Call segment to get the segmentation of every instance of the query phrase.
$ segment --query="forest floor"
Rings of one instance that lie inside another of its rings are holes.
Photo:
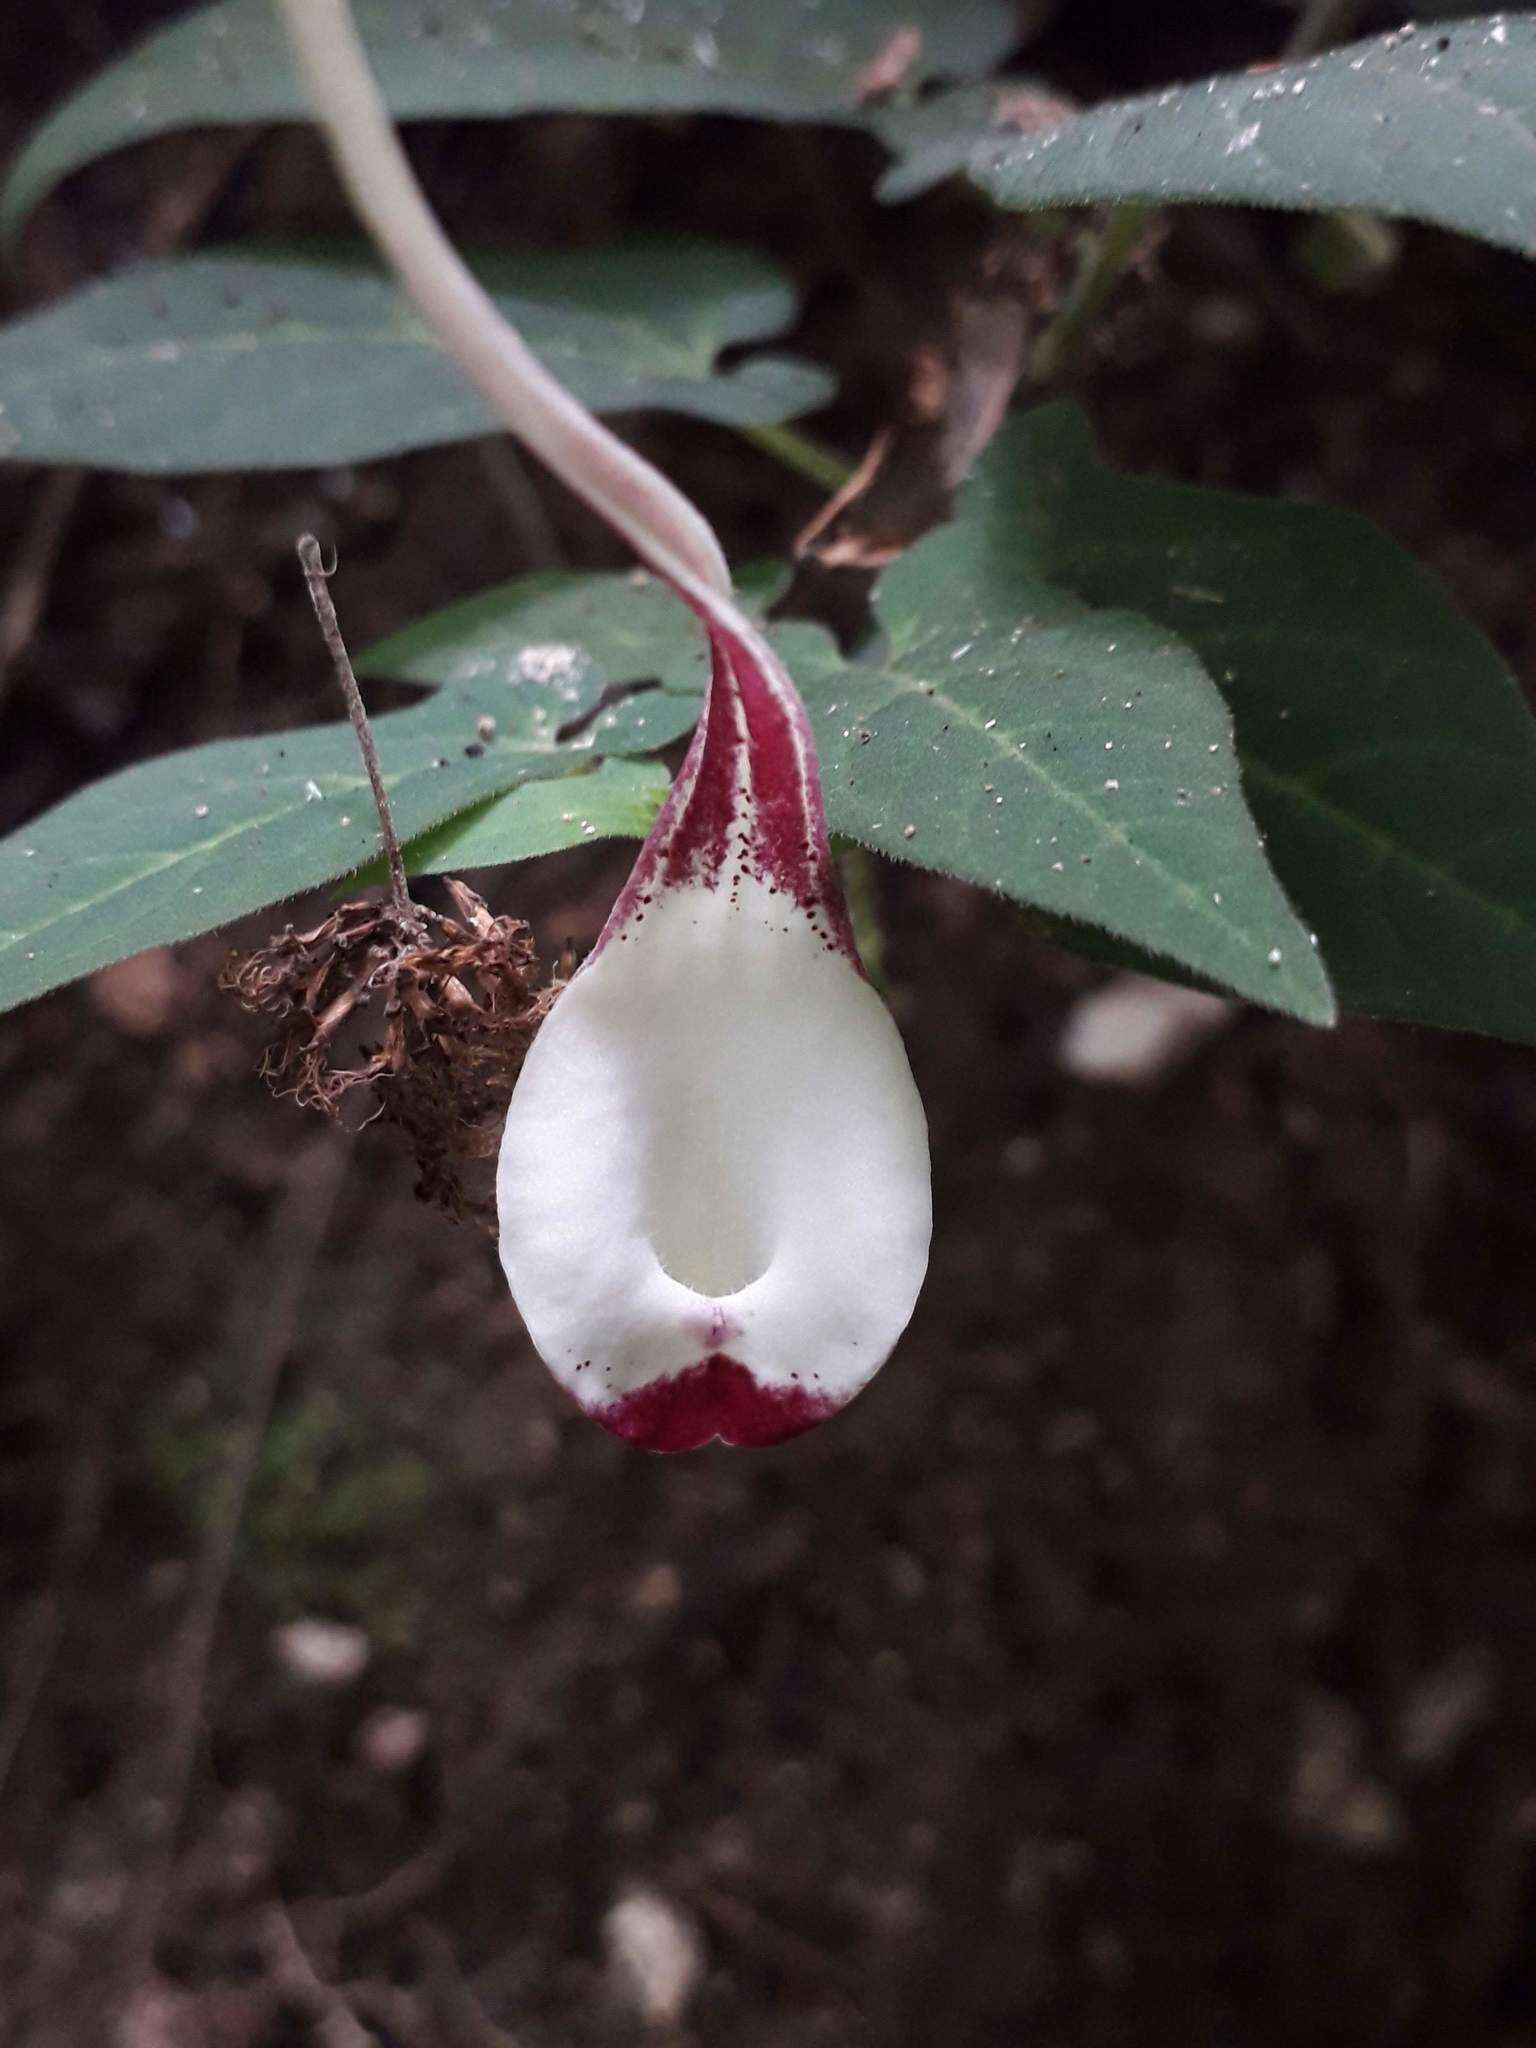
[[[886,978],[933,1125],[937,1225],[931,1274],[908,1339],[850,1413],[777,1451],[649,1459],[583,1422],[532,1358],[487,1240],[416,1203],[411,1166],[379,1131],[339,1141],[256,1080],[262,1031],[213,988],[228,938],[150,955],[0,1020],[7,1192],[0,1262],[0,2038],[41,2048],[191,2048],[475,2044],[607,2048],[649,2037],[616,1951],[642,1937],[695,1988],[667,2038],[743,2048],[1536,2043],[1536,1060],[1530,1050],[1350,1021],[1329,1035],[1247,1011],[1149,1089],[1092,1086],[1062,1068],[1062,1023],[1102,972],[1038,941],[1000,901],[914,872],[878,869]],[[1073,380],[1109,451],[1129,468],[1355,506],[1436,572],[1529,684],[1536,683],[1536,293],[1516,260],[1416,230],[1372,289],[1330,298],[1307,278],[1293,221],[1233,214],[1176,221],[1149,280],[1128,282]],[[525,565],[479,454],[461,448],[326,476],[80,481],[31,633],[3,676],[0,815],[7,829],[91,777],[174,744],[333,714],[290,548],[306,525],[340,542],[345,623],[357,644]],[[438,190],[462,224],[506,210],[550,240],[662,225],[747,236],[794,266],[807,296],[798,344],[835,364],[849,394],[816,430],[854,454],[894,405],[935,300],[920,255],[963,203],[943,194],[900,220],[873,206],[864,146],[713,121],[664,132],[553,121],[424,141]],[[784,549],[818,502],[812,488],[716,429],[651,418],[637,431],[716,517],[739,559]],[[175,145],[93,171],[52,204],[29,244],[33,295],[127,253]],[[548,953],[595,934],[629,858],[622,846],[554,858],[493,877],[493,906],[531,918]],[[1,143],[159,8],[51,10],[27,0],[35,71],[9,83]],[[1043,55],[1079,82],[1127,85],[1248,56],[1191,7],[1178,60],[1074,33],[1070,6]],[[239,164],[204,236],[289,222],[314,159],[265,143]],[[0,473],[0,587],[50,480]],[[254,1461],[241,1535],[226,1561],[220,1487],[244,1445]],[[569,560],[618,559],[553,490],[545,498]],[[612,175],[555,176],[580,148]]]

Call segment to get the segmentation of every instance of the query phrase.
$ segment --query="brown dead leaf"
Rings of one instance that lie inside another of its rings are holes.
[[[953,494],[1002,422],[1023,367],[1028,338],[1059,290],[1062,257],[1055,243],[1020,236],[992,249],[979,277],[953,298],[948,332],[942,342],[921,345],[912,357],[906,401],[898,421],[878,432],[854,474],[796,538],[796,556],[826,568],[878,569],[897,557],[947,515]]]

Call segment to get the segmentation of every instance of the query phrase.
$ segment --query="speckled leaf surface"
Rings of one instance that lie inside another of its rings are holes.
[[[351,727],[329,725],[207,745],[130,767],[67,800],[0,844],[0,1006],[8,1007],[146,947],[191,937],[368,864],[379,854],[378,827]],[[666,591],[619,576],[547,576],[524,584],[520,609],[501,594],[502,657],[436,689],[422,703],[374,722],[398,833],[408,841],[501,791],[591,767],[599,755],[637,753],[686,732],[696,714],[701,635]],[[565,808],[576,812],[566,844],[580,842],[591,813],[577,802],[530,808],[528,852],[552,845]],[[366,668],[405,677],[412,656],[383,644]],[[674,686],[616,697],[616,685],[661,678]],[[581,774],[570,786],[596,802],[598,778]],[[332,687],[317,649],[317,692]],[[511,848],[513,825],[502,818],[500,844]]]
[[[1032,208],[1107,201],[1214,202],[1312,210],[1358,208],[1430,222],[1529,254],[1536,253],[1536,13],[1520,12],[1406,28],[1307,60],[1176,86],[1014,133],[977,114],[974,94],[955,97],[952,133],[943,136],[941,104],[877,119],[888,143],[902,154],[880,188],[887,199],[907,198],[957,171],[1006,208]]]
[[[1048,580],[1091,606],[1127,606],[1196,652],[1233,711],[1243,782],[1275,868],[1319,944],[1342,1005],[1380,1016],[1536,1041],[1536,723],[1499,656],[1422,569],[1368,522],[1342,511],[1123,477],[1098,460],[1082,415],[1066,405],[1041,409],[1010,431],[1000,457],[1012,464],[1023,544]]]
[[[526,783],[460,813],[402,848],[409,874],[456,874],[470,869],[508,864],[605,838],[643,838],[649,831],[671,784],[663,764],[647,760],[608,759],[597,762],[591,772]]]
[[[806,697],[816,728],[831,828],[885,852],[984,885],[1027,905],[1107,930],[1251,999],[1317,1022],[1331,1021],[1334,1003],[1317,953],[1271,871],[1238,774],[1229,712],[1197,656],[1179,634],[1123,604],[1085,602],[1052,579],[1040,551],[1026,427],[1001,434],[961,498],[955,520],[926,539],[882,577],[876,600],[885,643],[879,660],[848,662],[814,629],[782,630],[779,643]]]

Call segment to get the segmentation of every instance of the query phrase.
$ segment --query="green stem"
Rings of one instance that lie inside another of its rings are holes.
[[[1038,384],[1051,381],[1067,367],[1120,279],[1142,235],[1151,210],[1142,203],[1126,202],[1112,208],[1102,229],[1095,236],[1057,313],[1036,341],[1028,369],[1029,381]]]
[[[730,573],[720,543],[700,511],[660,472],[594,417],[541,363],[466,267],[429,205],[399,140],[347,0],[277,0],[307,98],[355,211],[427,324],[508,430],[659,573],[689,596],[729,605]]]
[[[886,992],[885,965],[885,931],[880,902],[879,864],[873,852],[860,843],[837,836],[833,846],[858,950],[871,984],[882,994]]]
[[[830,492],[839,491],[853,473],[853,466],[837,454],[792,428],[780,424],[740,427],[743,437],[783,464]]]

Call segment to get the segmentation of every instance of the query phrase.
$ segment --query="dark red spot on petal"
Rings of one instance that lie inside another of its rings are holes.
[[[767,1447],[807,1431],[835,1411],[837,1403],[797,1387],[772,1388],[762,1385],[739,1363],[717,1352],[674,1376],[654,1381],[592,1414],[608,1431],[637,1446],[662,1453],[700,1448],[716,1439],[736,1446]]]

